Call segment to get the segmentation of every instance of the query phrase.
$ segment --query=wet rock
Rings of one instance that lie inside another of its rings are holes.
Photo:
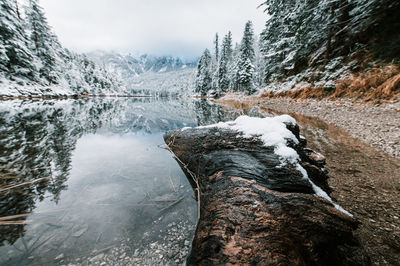
[[[369,260],[353,233],[358,224],[356,220],[335,208],[332,202],[315,195],[313,186],[294,165],[288,164],[282,167],[281,159],[274,153],[274,147],[265,147],[259,138],[242,138],[239,133],[227,129],[209,128],[197,128],[171,132],[164,135],[165,141],[177,157],[180,165],[195,188],[196,182],[192,179],[197,178],[200,190],[200,218],[190,254],[186,262],[190,265],[235,264],[274,265],[368,265]],[[299,144],[289,143],[290,147],[296,150],[302,160],[301,165],[305,168],[310,179],[329,193],[330,189],[327,183],[327,175],[322,167],[325,163],[323,156],[304,148],[305,141],[301,140]],[[299,140],[300,138],[298,126],[287,126]]]

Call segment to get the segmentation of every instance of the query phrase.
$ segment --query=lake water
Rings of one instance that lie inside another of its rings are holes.
[[[138,98],[92,98],[88,99],[43,100],[29,101],[16,100],[0,102],[0,217],[10,217],[0,219],[0,265],[39,265],[81,263],[108,252],[114,254],[119,261],[129,260],[134,263],[151,263],[155,254],[161,261],[178,264],[183,262],[189,250],[197,220],[197,206],[192,189],[184,174],[170,153],[164,149],[163,132],[189,126],[204,125],[232,119],[240,114],[224,112],[222,108],[205,100]]]

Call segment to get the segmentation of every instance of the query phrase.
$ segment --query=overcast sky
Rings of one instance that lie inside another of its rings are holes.
[[[234,40],[239,42],[243,32],[244,25],[247,20],[252,20],[257,34],[263,29],[267,16],[261,9],[256,8],[263,0],[39,0],[45,11],[49,22],[58,36],[62,44],[66,47],[79,52],[86,52],[96,50],[112,50],[120,52],[147,53],[159,55],[170,55],[186,57],[192,57],[199,56],[204,49],[212,46],[213,37],[217,31],[222,35],[226,34],[228,30],[232,31]]]

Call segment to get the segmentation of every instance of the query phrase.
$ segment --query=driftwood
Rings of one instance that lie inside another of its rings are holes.
[[[218,265],[222,264],[251,265],[369,265],[369,260],[353,233],[358,224],[356,220],[335,208],[331,202],[315,195],[312,185],[292,164],[281,167],[281,162],[273,147],[265,147],[257,137],[249,139],[241,137],[237,133],[227,129],[207,128],[197,128],[181,131],[167,132],[164,137],[169,148],[174,154],[193,186],[200,186],[200,218],[192,245],[192,250],[186,262],[190,265]],[[330,190],[327,181],[328,176],[323,168],[325,161],[322,156],[306,148],[306,141],[300,138],[298,126],[287,126],[301,142],[288,144],[298,152],[302,161],[301,165],[306,169],[311,180],[329,194]],[[193,183],[193,174],[197,181]]]

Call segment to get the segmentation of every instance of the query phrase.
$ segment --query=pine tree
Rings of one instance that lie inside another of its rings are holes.
[[[214,56],[212,60],[212,65],[211,69],[212,73],[212,89],[217,93],[215,94],[219,94],[219,89],[220,91],[219,84],[218,74],[219,70],[219,62],[220,58],[219,53],[219,38],[218,33],[216,33],[214,41]]]
[[[16,10],[17,5],[16,0],[2,0],[0,3],[0,42],[1,46],[0,51],[0,70],[5,72],[6,76],[11,77],[27,77],[31,79],[35,79],[35,74],[36,69],[33,63],[33,56],[28,48],[28,40],[23,29],[23,23]]]
[[[237,74],[238,78],[236,86],[240,91],[244,91],[250,94],[254,92],[254,85],[253,81],[255,68],[254,65],[255,58],[254,43],[254,35],[252,22],[248,21],[245,26],[244,34],[242,40],[240,47],[239,58],[237,69]]]
[[[196,78],[196,92],[200,93],[203,96],[207,95],[207,94],[212,88],[212,73],[211,71],[212,59],[210,51],[206,49],[203,54],[198,64]]]
[[[59,58],[57,53],[61,46],[60,45],[56,37],[52,34],[51,29],[46,20],[43,9],[38,5],[37,0],[29,0],[27,9],[26,13],[28,22],[28,26],[30,30],[31,34],[30,36],[33,50],[37,56],[40,60],[41,64],[40,70],[40,76],[45,78],[51,83],[57,83],[59,73],[57,73],[57,66],[60,65]]]
[[[325,65],[338,56],[348,56],[351,50],[359,50],[360,45],[371,44],[378,50],[385,45],[386,40],[392,40],[387,42],[390,49],[381,48],[381,51],[399,51],[398,46],[398,30],[394,30],[400,23],[397,15],[400,11],[400,2],[387,0],[340,0],[306,1],[289,0],[285,1],[277,0],[267,0],[262,5],[270,16],[261,35],[261,49],[265,62],[265,81],[269,82],[296,74],[310,67]],[[392,52],[382,54],[391,54],[390,61],[394,57]]]
[[[228,65],[228,69],[230,84],[230,88],[234,90],[238,90],[237,86],[239,78],[238,75],[238,68],[240,53],[240,45],[237,43],[236,42],[234,48],[232,51],[232,62]]]
[[[224,38],[223,40],[221,52],[221,56],[218,69],[218,74],[219,86],[221,93],[225,92],[229,89],[230,85],[229,68],[229,67],[232,62],[232,41],[231,32],[229,32]]]
[[[263,86],[264,84],[265,64],[265,62],[260,50],[260,42],[257,36],[256,35],[254,44],[255,56],[255,60],[254,64],[255,68],[254,81],[255,85],[259,88]]]
[[[272,17],[266,22],[266,26],[261,35],[262,48],[261,48],[266,64],[265,71],[266,69],[265,77],[266,81],[272,81],[284,75],[286,69],[293,68],[292,60],[288,60],[293,56],[292,50],[294,46],[295,31],[293,33],[291,28],[292,24],[294,8],[294,0],[283,1],[275,0],[269,0],[263,3],[267,7],[266,11]]]
[[[225,42],[225,46],[226,52],[225,50],[226,56],[230,59],[232,59],[233,54],[232,39],[232,35],[231,31],[229,31],[225,38],[226,39]]]
[[[215,55],[214,59],[217,64],[218,64],[219,60],[219,37],[218,33],[216,33],[214,41],[214,46],[215,52],[214,50]]]

